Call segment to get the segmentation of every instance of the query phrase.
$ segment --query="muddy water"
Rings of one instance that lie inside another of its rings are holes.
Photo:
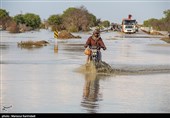
[[[90,34],[88,33],[77,33],[83,38],[81,39],[61,40],[55,41],[53,37],[53,32],[44,30],[37,32],[30,32],[18,34],[10,34],[6,32],[1,32],[1,42],[0,46],[1,52],[1,112],[10,113],[43,113],[41,112],[50,113],[115,113],[125,113],[129,112],[144,113],[153,113],[157,112],[166,113],[170,112],[170,79],[170,45],[162,41],[157,37],[150,37],[146,34],[140,32],[129,36],[129,34],[125,35],[120,33],[115,32],[103,33],[101,34],[107,47],[107,51],[102,51],[102,59],[110,65],[114,69],[118,70],[119,73],[109,74],[103,74],[85,73],[83,69],[86,61],[86,57],[83,53],[84,50],[83,45]],[[27,49],[18,47],[16,42],[31,40],[45,40],[51,43],[43,48],[31,48]],[[54,50],[56,42],[58,45],[58,51]],[[77,69],[82,69],[82,72],[76,72]]]

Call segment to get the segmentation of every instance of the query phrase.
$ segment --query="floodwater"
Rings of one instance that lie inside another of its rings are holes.
[[[78,72],[76,70],[81,68],[86,62],[86,55],[83,54],[84,48],[83,46],[86,40],[90,35],[90,33],[73,33],[82,37],[81,39],[58,40],[54,39],[53,32],[46,30],[41,30],[39,31],[29,32],[17,34],[10,34],[4,31],[1,31],[1,42],[0,46],[1,54],[1,90],[0,88],[1,94],[0,98],[1,106],[0,112],[5,113],[169,113],[170,111],[170,45],[160,40],[160,37],[149,37],[149,35],[139,32],[135,34],[123,34],[115,32],[103,32],[101,35],[107,47],[106,51],[102,51],[102,60],[106,62],[114,69],[126,71],[126,74],[101,74]],[[17,46],[17,42],[28,40],[45,40],[49,42],[49,45],[39,48],[21,48]],[[58,46],[58,51],[53,49],[55,49],[56,43]]]

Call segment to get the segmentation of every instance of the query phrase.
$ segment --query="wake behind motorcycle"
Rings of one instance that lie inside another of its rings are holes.
[[[98,47],[92,46],[94,47],[87,47],[84,52],[87,56],[88,54],[88,60],[86,64],[86,72],[94,73],[99,72],[103,72],[101,73],[106,72],[111,73],[113,71],[112,67],[108,64],[106,62],[102,61],[101,56],[100,48],[101,48],[103,47]]]

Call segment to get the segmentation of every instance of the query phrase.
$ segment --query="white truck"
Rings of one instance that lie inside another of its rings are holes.
[[[127,33],[136,33],[138,30],[137,25],[137,21],[134,19],[135,20],[131,19],[132,15],[129,15],[128,18],[124,18],[122,21],[122,32]]]

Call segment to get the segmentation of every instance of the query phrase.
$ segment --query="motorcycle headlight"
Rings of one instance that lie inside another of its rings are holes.
[[[96,55],[98,53],[95,52],[92,54]]]

